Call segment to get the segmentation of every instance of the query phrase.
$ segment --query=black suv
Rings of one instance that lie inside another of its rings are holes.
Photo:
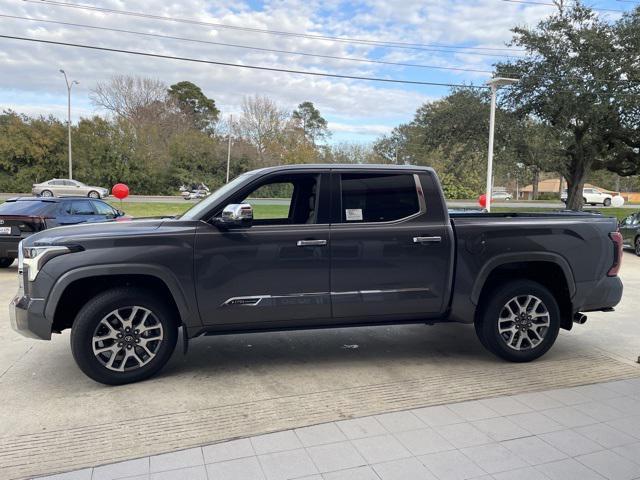
[[[159,370],[173,354],[181,326],[185,342],[202,335],[273,330],[409,323],[461,322],[474,325],[479,338],[489,351],[509,361],[524,362],[540,357],[553,345],[560,328],[569,329],[587,319],[581,312],[612,309],[620,300],[623,288],[617,274],[620,267],[622,242],[615,219],[593,214],[508,214],[448,213],[436,172],[426,167],[353,165],[305,165],[267,168],[243,174],[177,218],[66,227],[35,234],[22,242],[19,290],[11,305],[10,315],[14,328],[26,336],[45,339],[70,327],[71,350],[78,365],[90,378],[113,385],[145,379]],[[283,198],[267,212],[255,201],[255,215],[249,199],[276,192]]]

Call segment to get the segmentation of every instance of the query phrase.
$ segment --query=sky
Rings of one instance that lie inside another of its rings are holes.
[[[0,34],[147,52],[237,64],[413,81],[482,85],[489,77],[494,63],[523,53],[507,46],[514,25],[532,26],[555,10],[552,6],[491,0],[278,0],[262,2],[254,0],[218,1],[84,0],[0,0]],[[70,79],[80,82],[72,88],[72,121],[103,112],[91,103],[90,92],[97,82],[106,82],[113,74],[156,78],[169,85],[185,79],[199,85],[207,96],[214,99],[223,116],[239,113],[244,96],[267,95],[288,111],[304,101],[312,101],[329,123],[333,142],[369,142],[410,119],[421,104],[447,95],[449,87],[399,84],[309,76],[153,58],[0,38],[0,108],[32,115],[52,115],[66,120],[67,90],[60,69],[65,69]],[[601,9],[598,14],[613,20],[640,3],[632,0],[594,0],[586,4]],[[254,48],[461,69],[466,71],[371,63],[262,51]],[[136,13],[126,15],[70,6],[97,7]],[[152,18],[148,15],[190,20],[183,23]],[[80,24],[84,27],[47,23],[41,20]],[[371,41],[395,43],[396,47],[372,45]],[[133,31],[139,34],[109,31],[104,28]],[[181,37],[179,41],[150,35]],[[225,46],[214,43],[233,44],[251,48]],[[303,38],[288,33],[306,34]],[[264,30],[287,33],[278,35]],[[552,0],[534,0],[543,4]]]

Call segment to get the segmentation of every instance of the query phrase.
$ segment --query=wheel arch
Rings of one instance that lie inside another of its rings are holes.
[[[506,254],[498,256],[484,266],[479,273],[473,288],[471,298],[474,304],[480,307],[483,302],[483,298],[490,293],[495,286],[515,278],[529,279],[537,282],[549,289],[557,300],[561,313],[561,328],[569,330],[573,327],[573,306],[572,302],[576,289],[572,270],[566,260],[560,256],[549,252],[541,252],[536,254]],[[478,308],[478,312],[482,309]]]
[[[160,266],[128,264],[124,265],[104,265],[78,268],[64,274],[54,285],[47,299],[45,307],[45,317],[52,320],[52,331],[60,331],[66,328],[70,328],[77,313],[88,300],[97,294],[109,288],[126,285],[132,285],[144,287],[157,292],[161,298],[165,299],[174,310],[181,324],[189,324],[191,319],[194,315],[194,309],[190,307],[180,285],[171,272]]]

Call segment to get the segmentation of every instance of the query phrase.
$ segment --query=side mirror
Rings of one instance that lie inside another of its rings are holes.
[[[125,215],[125,211],[124,213],[123,211],[118,209],[117,211],[116,209],[116,218],[119,217],[121,217]]]
[[[215,224],[223,228],[246,228],[251,226],[253,221],[253,207],[249,204],[244,203],[242,204],[228,204],[223,210],[221,216],[215,219]]]

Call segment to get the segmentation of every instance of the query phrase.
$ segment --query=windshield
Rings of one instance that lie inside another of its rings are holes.
[[[221,198],[234,189],[238,185],[244,182],[249,177],[254,174],[250,172],[241,175],[218,189],[205,199],[201,201],[188,210],[182,215],[179,218],[183,220],[195,220],[200,218],[204,212],[205,212]]]

